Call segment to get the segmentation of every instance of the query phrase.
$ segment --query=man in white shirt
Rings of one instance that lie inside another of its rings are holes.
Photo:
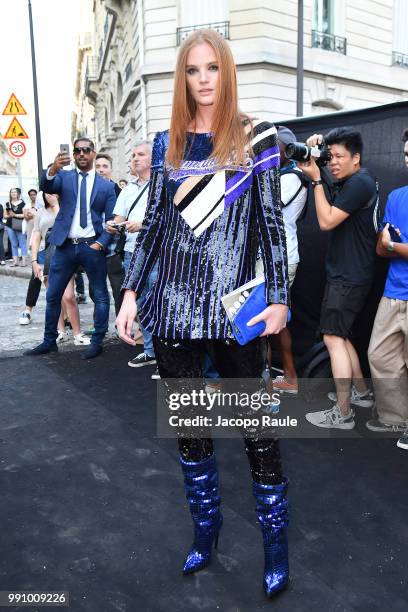
[[[132,151],[130,167],[130,173],[134,177],[120,193],[114,209],[114,223],[122,223],[126,231],[126,241],[124,247],[124,263],[125,273],[127,272],[134,249],[138,233],[141,229],[146,210],[148,199],[150,176],[152,148],[150,142],[144,141],[135,146]],[[156,364],[152,336],[147,330],[141,327],[144,341],[144,351],[128,362],[129,367],[137,367]],[[138,298],[138,304],[143,302],[146,295],[157,279],[157,264],[153,269],[144,290]],[[112,233],[116,232],[109,221],[107,225],[107,230]],[[155,371],[152,377],[158,378]]]

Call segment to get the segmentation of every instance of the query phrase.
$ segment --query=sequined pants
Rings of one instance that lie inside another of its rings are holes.
[[[259,338],[243,346],[232,340],[171,340],[154,337],[154,349],[161,378],[201,378],[203,357],[207,353],[222,378],[260,378],[265,362],[265,339]],[[255,438],[244,437],[245,450],[248,458],[252,475],[254,481],[263,484],[276,484],[282,482],[282,476],[279,441],[275,439]],[[181,456],[188,461],[201,461],[213,454],[213,440],[209,438],[187,438],[179,437],[179,447]]]

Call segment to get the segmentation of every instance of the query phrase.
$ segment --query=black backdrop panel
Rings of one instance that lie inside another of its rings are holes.
[[[400,102],[372,108],[276,122],[277,125],[286,125],[295,132],[298,141],[304,142],[306,138],[314,133],[325,133],[330,129],[336,127],[353,127],[359,130],[362,134],[364,144],[363,163],[380,182],[380,202],[384,207],[389,192],[398,187],[408,183],[408,174],[404,166],[403,145],[401,138],[403,129],[408,127],[408,102]],[[299,356],[303,354],[316,342],[320,311],[325,282],[325,270],[324,263],[328,237],[318,226],[311,188],[305,216],[298,223],[298,231],[300,262],[292,293],[292,306],[293,316],[291,326],[295,354]],[[378,257],[376,279],[366,306],[355,325],[355,338],[357,347],[367,372],[366,352],[376,311],[383,289],[388,263]]]

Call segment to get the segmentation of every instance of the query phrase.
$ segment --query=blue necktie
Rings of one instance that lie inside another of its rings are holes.
[[[80,189],[80,225],[83,229],[87,227],[87,203],[86,182],[86,178],[88,175],[88,173],[81,172],[79,173],[82,177]]]

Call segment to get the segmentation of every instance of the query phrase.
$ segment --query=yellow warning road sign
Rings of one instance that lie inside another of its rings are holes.
[[[20,138],[29,138],[28,135],[15,116],[9,126],[8,130],[6,132],[3,136],[3,139]]]
[[[3,111],[2,115],[26,115],[27,113],[23,106],[17,98],[14,93],[12,93]]]

